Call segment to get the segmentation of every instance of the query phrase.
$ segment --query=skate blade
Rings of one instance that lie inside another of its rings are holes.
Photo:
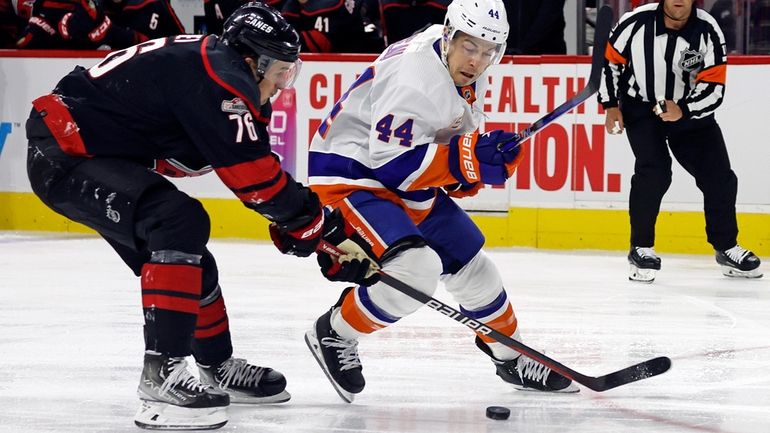
[[[343,389],[333,378],[328,370],[324,361],[323,360],[323,355],[320,348],[316,343],[318,340],[312,330],[305,333],[305,342],[319,365],[330,382],[338,394],[345,402],[350,403],[354,402],[355,395]]]
[[[530,387],[525,387],[521,385],[511,384],[517,391],[537,393],[562,393],[567,394],[576,393],[580,392],[580,388],[573,382],[568,386],[562,389],[558,390],[542,390]]]
[[[229,395],[231,404],[264,404],[281,403],[289,401],[292,396],[285,390],[277,394],[269,396],[253,396],[243,393],[235,392],[231,390],[226,391]]]
[[[744,271],[725,265],[721,265],[723,275],[730,277],[739,278],[761,278],[763,275],[758,268],[748,271]]]
[[[647,269],[639,268],[634,265],[630,265],[629,275],[628,277],[630,281],[633,281],[647,283],[651,283],[654,281],[656,274],[656,269]]]
[[[186,408],[165,403],[152,401],[142,401],[141,405],[134,418],[135,423],[139,428],[154,430],[211,430],[220,428],[228,422],[227,410],[226,406],[207,408]]]

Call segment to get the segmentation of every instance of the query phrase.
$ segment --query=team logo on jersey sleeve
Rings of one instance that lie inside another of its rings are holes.
[[[472,105],[476,100],[475,90],[473,85],[469,85],[461,88],[460,91],[461,96],[464,98],[467,103]]]
[[[680,59],[678,64],[682,70],[687,71],[692,71],[698,69],[699,65],[703,62],[704,53],[698,51],[685,49],[681,53]]]
[[[227,113],[244,114],[250,111],[247,106],[241,98],[236,97],[231,100],[223,100],[221,106],[221,110]]]

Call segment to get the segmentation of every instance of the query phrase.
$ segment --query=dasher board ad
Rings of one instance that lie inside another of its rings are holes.
[[[460,200],[461,205],[468,210],[504,211],[512,207],[555,208],[626,209],[634,160],[626,135],[610,135],[605,132],[603,109],[592,96],[586,103],[547,126],[523,145],[524,159],[506,186],[487,186],[476,197]],[[770,74],[770,57],[739,57],[728,66],[725,101],[715,114],[725,137],[732,167],[739,179],[737,206],[739,212],[770,213],[770,147],[763,142],[770,134],[770,122],[766,120],[770,88],[752,85]],[[488,90],[484,96],[485,130],[498,129],[520,131],[581,90],[591,69],[586,56],[538,57],[507,58],[508,63],[493,66],[490,71]],[[274,149],[287,169],[303,182],[307,176],[307,149],[316,129],[355,79],[370,63],[368,56],[307,56],[295,88],[276,96],[271,127]],[[33,99],[51,91],[60,78],[77,65],[92,66],[106,53],[86,52],[80,58],[44,57],[44,53],[23,54],[30,57],[0,55],[0,89],[2,100],[0,121],[0,192],[31,192],[25,171],[26,141],[24,126]],[[674,161],[672,184],[663,201],[663,210],[696,211],[702,209],[702,195],[689,175]],[[193,179],[173,180],[184,190],[197,197],[236,199],[215,176],[203,176]]]

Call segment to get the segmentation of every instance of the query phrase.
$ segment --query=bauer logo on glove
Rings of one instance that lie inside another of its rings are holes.
[[[520,148],[517,144],[519,140],[518,134],[500,130],[494,130],[481,134],[475,132],[453,136],[449,144],[449,170],[453,177],[461,184],[471,184],[477,182],[492,185],[503,185],[520,161]]]

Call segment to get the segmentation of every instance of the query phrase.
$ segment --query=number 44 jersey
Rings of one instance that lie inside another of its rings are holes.
[[[464,87],[456,87],[440,55],[443,25],[434,25],[423,32],[388,47],[354,82],[336,103],[315,134],[310,148],[309,165],[309,182],[325,204],[333,203],[358,190],[364,189],[396,202],[404,208],[417,223],[431,210],[436,194],[436,188],[457,182],[448,171],[448,142],[453,135],[471,132],[479,128],[482,117],[483,98],[487,85],[487,72],[482,73],[475,83]]]

